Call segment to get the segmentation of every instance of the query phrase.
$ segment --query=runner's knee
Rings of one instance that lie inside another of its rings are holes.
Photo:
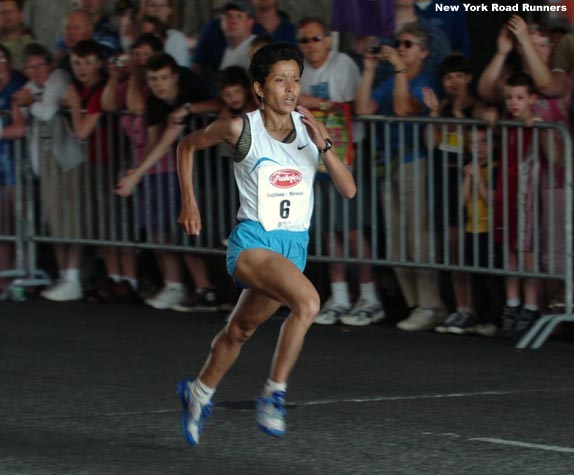
[[[225,331],[226,337],[230,343],[237,345],[241,345],[247,341],[251,337],[255,331],[256,327],[247,327],[236,324],[230,322]]]
[[[296,304],[292,310],[296,314],[301,318],[308,321],[312,322],[314,318],[320,310],[320,296],[315,292],[309,295],[308,295],[303,298]]]

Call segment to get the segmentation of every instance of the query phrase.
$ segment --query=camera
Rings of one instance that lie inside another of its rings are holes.
[[[380,52],[381,46],[379,45],[375,45],[377,46],[372,46],[368,47],[367,52],[370,54],[376,55],[377,54]]]
[[[118,68],[122,68],[126,66],[127,59],[126,55],[119,55],[121,56],[116,56],[111,59],[110,62],[112,64],[116,67]]]

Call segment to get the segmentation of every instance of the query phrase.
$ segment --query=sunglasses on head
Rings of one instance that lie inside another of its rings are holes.
[[[401,47],[399,46],[403,46],[407,49],[411,49],[410,48],[419,43],[414,42],[410,40],[396,40],[394,43],[394,47],[397,48]]]
[[[298,42],[301,44],[307,44],[311,42],[318,42],[322,41],[323,37],[324,36],[316,35],[315,36],[307,37],[302,37],[298,39]]]

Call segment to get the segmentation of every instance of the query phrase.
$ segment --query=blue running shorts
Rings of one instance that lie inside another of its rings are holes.
[[[282,255],[292,261],[302,273],[306,265],[309,236],[308,231],[295,232],[282,230],[266,231],[259,222],[248,220],[238,222],[228,238],[228,245],[226,258],[227,270],[230,276],[233,278],[238,257],[243,250],[256,248],[263,249],[267,249]],[[244,287],[241,283],[233,279],[236,285]]]

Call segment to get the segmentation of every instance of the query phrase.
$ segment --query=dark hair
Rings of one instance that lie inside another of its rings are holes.
[[[153,33],[146,33],[137,37],[134,42],[130,48],[132,50],[139,47],[143,45],[147,45],[151,48],[154,53],[158,53],[164,51],[164,45],[161,39]]]
[[[216,81],[217,90],[221,92],[225,88],[231,86],[239,86],[248,91],[250,90],[250,80],[246,70],[244,68],[237,66],[230,66],[218,72],[217,76]]]
[[[263,85],[273,65],[280,61],[288,61],[293,60],[297,62],[301,75],[303,72],[303,56],[299,49],[287,43],[276,43],[264,46],[257,51],[253,56],[249,68],[249,75],[252,82],[257,82],[261,85]]]
[[[154,27],[154,34],[164,40],[167,38],[168,26],[165,22],[156,17],[150,16],[144,16],[140,21],[140,23],[151,23]]]
[[[440,64],[439,69],[439,75],[441,79],[446,75],[451,73],[458,72],[466,74],[472,74],[472,65],[470,61],[463,56],[459,54],[453,54],[448,57]]]
[[[79,57],[85,58],[91,55],[95,55],[98,59],[102,59],[102,54],[101,49],[99,44],[92,40],[84,40],[79,42],[71,49],[71,53]]]
[[[179,74],[180,67],[172,56],[165,52],[156,53],[150,57],[145,66],[147,71],[158,71],[166,67],[170,69],[173,74]]]
[[[38,43],[29,43],[24,47],[23,51],[23,55],[24,61],[30,57],[41,57],[47,65],[51,65],[53,60],[52,53],[44,46]]]
[[[531,76],[523,72],[518,72],[511,75],[506,82],[506,86],[514,87],[518,87],[522,86],[526,87],[529,94],[534,94],[537,92],[535,83]]]
[[[251,41],[250,46],[251,48],[255,48],[260,47],[271,44],[275,41],[273,39],[270,35],[266,34],[261,34],[263,35],[258,35]]]
[[[549,29],[550,34],[552,34],[556,33],[565,35],[570,32],[569,31],[567,28],[560,26],[556,26],[554,27]]]
[[[9,49],[4,46],[4,45],[0,43],[0,52],[3,53],[7,60],[8,64],[12,64],[12,55]]]
[[[330,33],[330,29],[329,27],[322,19],[315,17],[308,16],[303,18],[299,21],[297,25],[297,29],[300,29],[310,24],[315,24],[315,23],[319,25],[323,31],[324,35],[329,35]]]

